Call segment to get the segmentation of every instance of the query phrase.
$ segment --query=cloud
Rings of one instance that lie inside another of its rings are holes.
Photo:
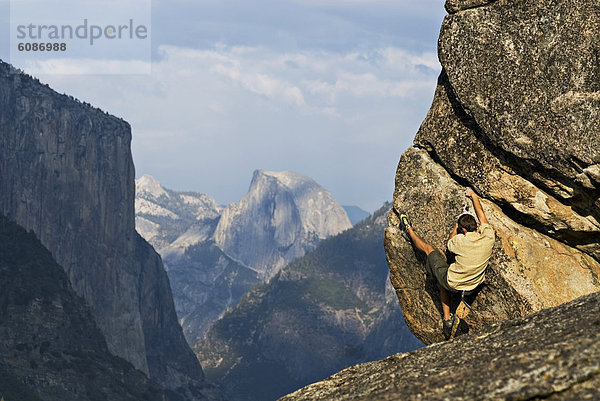
[[[236,48],[227,53],[219,53],[214,51],[204,52],[200,52],[199,56],[205,56],[204,60],[209,62],[204,64],[211,64],[208,69],[212,73],[227,79],[247,90],[255,94],[260,95],[272,100],[279,100],[286,103],[290,103],[300,107],[307,107],[303,95],[302,90],[291,82],[265,72],[260,65],[256,68],[256,59],[249,59],[243,57],[247,54],[236,54]],[[165,50],[165,52],[170,53],[176,52],[176,49]],[[254,53],[254,50],[247,53]]]
[[[356,111],[349,108],[351,102],[392,98],[408,99],[431,87],[432,77],[437,75],[439,68],[436,57],[430,53],[414,55],[395,48],[374,49],[367,52],[351,52],[345,53],[318,51],[278,52],[260,47],[229,47],[222,44],[208,50],[198,50],[164,46],[160,49],[163,56],[154,68],[168,74],[167,70],[183,66],[195,76],[205,75],[226,85],[233,86],[263,98],[271,103],[272,107],[294,106],[300,113],[334,115],[345,119],[356,115]]]
[[[42,75],[84,75],[97,74],[100,70],[103,74],[110,75],[137,74],[150,74],[152,67],[151,62],[139,60],[94,59],[80,58],[53,58],[45,60],[26,60],[24,65],[19,66],[25,71],[30,74],[35,76]]]
[[[152,75],[98,75],[80,76],[42,75],[41,79],[59,91],[68,93],[127,120],[132,125],[134,157],[138,174],[151,173],[171,188],[197,190],[210,194],[223,203],[239,200],[246,190],[253,170],[257,168],[272,170],[292,170],[309,175],[330,190],[341,201],[372,209],[391,196],[393,189],[393,174],[400,152],[409,145],[430,104],[439,68],[435,56],[429,53],[414,54],[394,47],[346,52],[308,50],[289,52],[254,46],[228,46],[220,44],[206,50],[169,46],[159,47],[163,57],[152,63]],[[58,64],[47,63],[41,67],[54,72]]]
[[[355,49],[367,49],[392,46],[418,52],[425,48],[434,51],[440,23],[445,14],[443,2],[436,0],[271,0],[241,1],[237,0],[201,1],[177,0],[155,0],[152,5],[153,17],[152,33],[157,45],[168,45],[197,48],[210,48],[215,43],[224,43],[230,46],[262,46],[280,51],[319,50],[346,52]]]
[[[60,92],[67,93],[131,122],[133,134],[132,149],[138,175],[149,172],[170,188],[205,191],[222,203],[238,200],[246,190],[254,169],[293,170],[313,177],[344,204],[356,204],[372,211],[392,196],[395,170],[401,152],[409,146],[431,103],[439,68],[435,52],[440,23],[446,13],[440,0],[224,0],[152,0],[152,62],[150,75],[92,75],[91,60],[79,59],[47,60],[43,63],[28,66],[37,68],[36,75]],[[121,61],[117,53],[102,52],[105,72],[119,73],[149,66],[131,63],[131,53]],[[0,17],[5,35],[0,35],[0,58],[9,59],[9,1],[0,0]]]

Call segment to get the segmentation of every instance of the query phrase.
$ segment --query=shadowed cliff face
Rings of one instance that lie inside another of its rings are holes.
[[[414,141],[415,145],[402,155],[396,175],[395,209],[407,212],[417,233],[437,248],[444,250],[446,240],[463,208],[472,204],[464,195],[464,189],[470,186],[481,196],[484,210],[496,232],[496,241],[485,284],[475,299],[473,312],[460,328],[461,332],[479,328],[490,323],[526,315],[543,308],[554,306],[600,289],[600,66],[598,62],[600,17],[595,1],[564,2],[486,1],[447,1],[446,7],[451,13],[443,22],[439,42],[439,57],[443,67],[431,108]],[[396,290],[409,327],[425,343],[441,341],[441,307],[437,288],[432,278],[425,274],[423,254],[413,248],[407,236],[399,230],[397,217],[392,213],[388,218],[385,241],[392,282]]]
[[[95,400],[99,399],[122,400],[147,400],[166,401],[164,394],[150,384],[146,376],[122,359],[109,354],[103,335],[94,322],[84,301],[75,294],[64,271],[33,235],[4,217],[0,215],[0,338],[0,396],[7,400]]]
[[[131,133],[128,123],[60,94],[1,62],[0,69],[0,210],[28,230],[33,230],[67,273],[75,291],[86,300],[111,352],[127,360],[161,386],[173,390],[190,383],[202,385],[203,375],[200,366],[186,343],[177,321],[167,278],[159,256],[134,230],[134,169],[130,151]]]

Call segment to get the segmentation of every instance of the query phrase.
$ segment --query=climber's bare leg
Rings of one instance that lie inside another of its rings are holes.
[[[415,231],[412,227],[408,227],[407,231],[416,247],[428,255],[436,249],[422,239],[424,238],[419,237]],[[442,302],[442,311],[444,314],[444,320],[450,320],[450,293],[444,288],[440,285],[439,287],[440,291],[440,298]]]
[[[426,242],[415,233],[412,227],[408,227],[407,231],[416,247],[420,250],[424,252],[428,255],[434,250],[433,246],[432,246]]]
[[[433,246],[429,244],[416,234],[412,227],[408,227],[407,231],[416,247],[420,250],[424,252],[428,255],[436,249]],[[439,285],[440,293],[440,297],[442,305],[443,317],[444,320],[450,320],[450,306],[451,298],[450,294],[446,289]]]
[[[440,297],[442,305],[443,315],[443,319],[448,321],[451,317],[450,312],[450,307],[451,297],[449,291],[448,291],[444,288],[440,286],[439,285],[440,293]]]

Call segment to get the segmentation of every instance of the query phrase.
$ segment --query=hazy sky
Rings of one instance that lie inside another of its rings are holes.
[[[330,191],[341,204],[356,205],[371,211],[392,198],[395,169],[401,154],[410,144],[431,103],[439,67],[436,54],[437,38],[444,12],[442,0],[161,0],[152,2],[152,73],[148,75],[39,75],[40,79],[61,93],[67,93],[127,120],[132,126],[133,141],[132,149],[138,177],[145,173],[153,175],[170,189],[205,192],[223,204],[239,200],[247,190],[254,169],[291,170],[310,176]],[[8,19],[7,1],[1,0],[2,25],[6,32]],[[6,35],[2,35],[0,58],[8,60]]]

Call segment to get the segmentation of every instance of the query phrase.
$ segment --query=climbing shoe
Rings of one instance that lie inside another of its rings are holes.
[[[447,340],[450,338],[452,331],[454,320],[454,316],[452,313],[450,319],[446,320],[443,320],[443,334],[445,339]]]
[[[404,231],[408,230],[411,226],[410,222],[407,216],[404,212],[400,212],[398,215],[400,222],[400,228]]]

